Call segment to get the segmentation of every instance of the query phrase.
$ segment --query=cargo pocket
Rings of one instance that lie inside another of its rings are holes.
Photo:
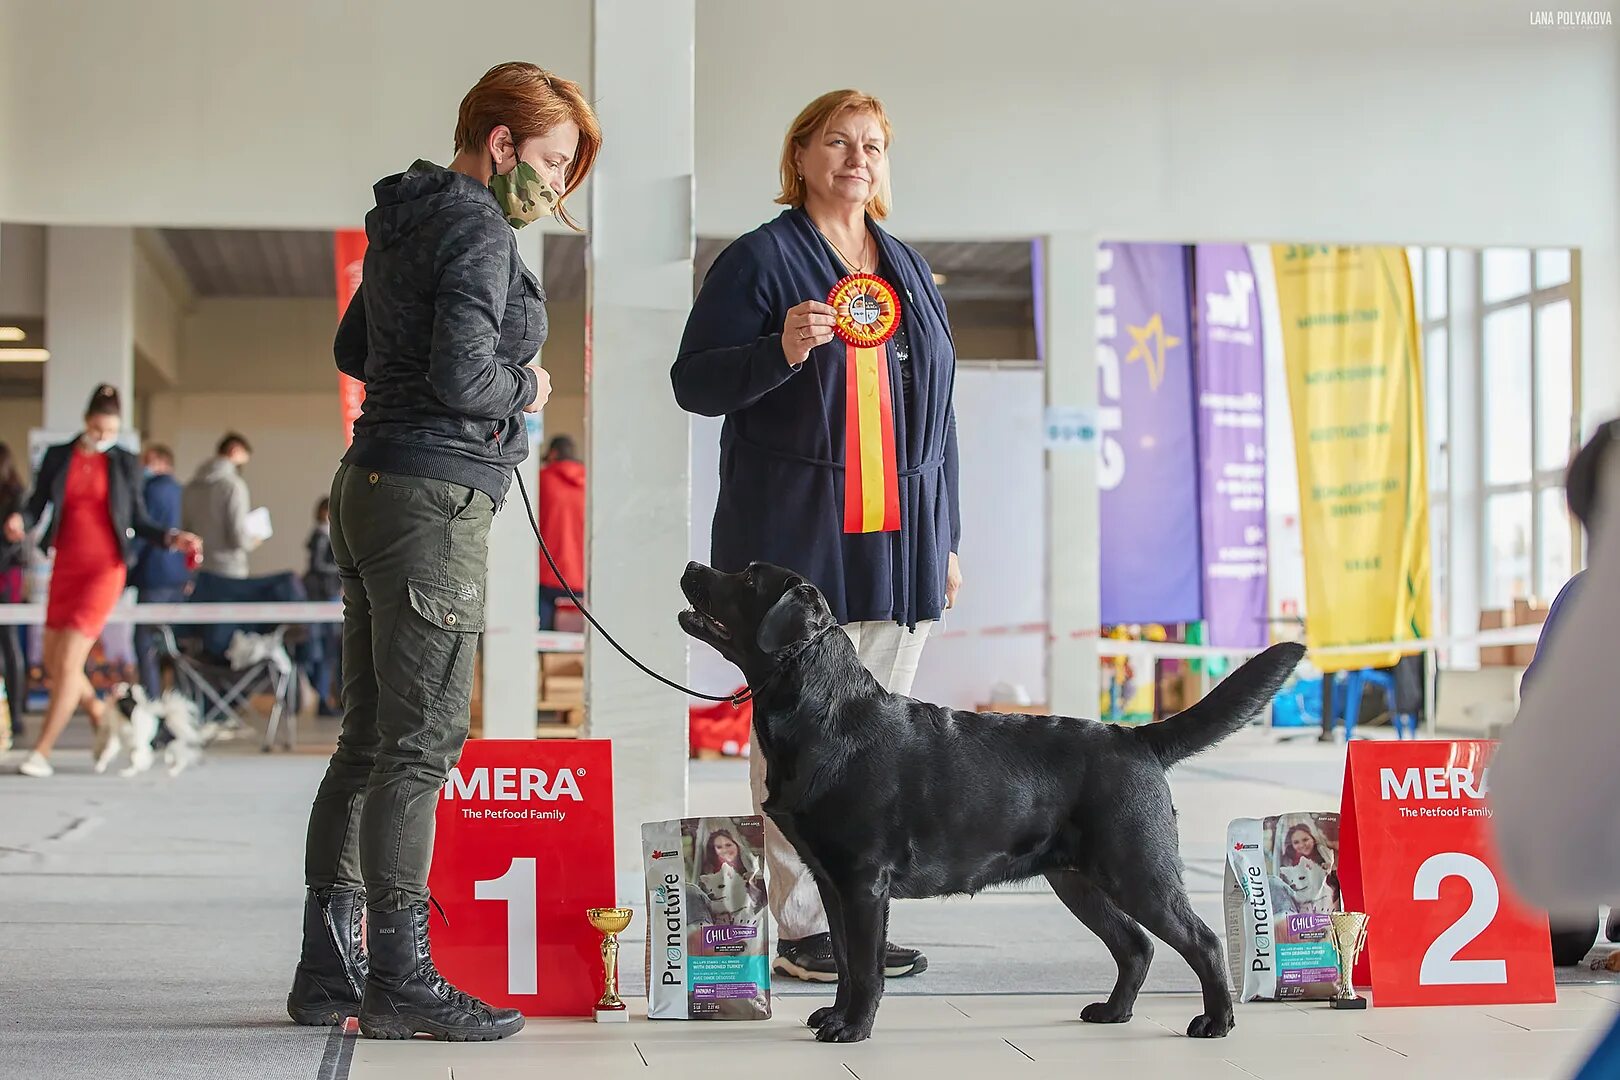
[[[470,699],[475,654],[485,622],[484,599],[478,586],[459,587],[412,579],[407,582],[409,610],[402,612],[398,621],[388,663],[388,681],[394,690],[409,702],[419,705],[425,713],[440,715],[460,711]]]

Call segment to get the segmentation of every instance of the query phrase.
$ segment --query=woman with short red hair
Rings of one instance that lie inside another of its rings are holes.
[[[429,954],[427,877],[432,855],[436,797],[467,736],[474,658],[483,624],[489,526],[516,469],[529,453],[523,414],[541,411],[551,386],[537,359],[547,331],[543,292],[520,257],[513,231],[549,214],[576,228],[564,205],[587,177],[602,142],[596,117],[577,85],[526,62],[493,67],[463,99],[455,131],[455,157],[447,169],[423,160],[376,183],[361,286],[344,315],[333,344],[338,368],[366,385],[364,406],[330,492],[330,536],[344,598],[342,734],[311,811],[306,848],[304,945],[287,1008],[297,1023],[328,1026],[358,1013],[360,1033],[375,1038],[500,1039],[521,1030],[524,1018],[515,1010],[494,1008],[450,985],[435,969]]]

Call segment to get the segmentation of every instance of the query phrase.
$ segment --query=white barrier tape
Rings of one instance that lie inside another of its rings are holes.
[[[1543,626],[1534,624],[1480,631],[1469,635],[1324,647],[1311,650],[1309,655],[1328,656],[1388,652],[1415,653],[1473,646],[1537,644]],[[1150,656],[1167,659],[1191,659],[1248,658],[1260,652],[1261,648],[1234,648],[1171,642],[1129,640],[1101,637],[1097,630],[1078,630],[1062,636],[1070,640],[1098,638],[1098,654],[1103,657]],[[943,640],[979,637],[1041,636],[1050,642],[1061,636],[1049,634],[1045,623],[1021,624],[946,631],[930,636]]]
[[[288,624],[341,623],[343,615],[341,602],[300,602],[234,603],[157,603],[116,606],[109,618],[110,623],[143,625],[164,624],[198,625],[229,624]],[[0,605],[0,625],[43,625],[45,618],[45,606],[37,604]]]

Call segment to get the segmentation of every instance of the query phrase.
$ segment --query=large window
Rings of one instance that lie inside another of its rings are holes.
[[[1412,247],[1407,249],[1422,340],[1435,632],[1442,636],[1472,628],[1452,626],[1451,535],[1479,539],[1479,608],[1503,608],[1518,598],[1551,598],[1578,566],[1578,535],[1566,510],[1562,477],[1577,438],[1574,324],[1572,298],[1578,262],[1564,249],[1457,249]],[[1478,395],[1467,407],[1477,407],[1478,440],[1453,424],[1452,407],[1471,396],[1454,399],[1453,371],[1477,372]],[[1482,487],[1479,518],[1455,516],[1472,504],[1467,492],[1454,487],[1453,472],[1459,466]],[[1476,342],[1460,356],[1458,342]]]
[[[1490,249],[1477,253],[1480,360],[1481,475],[1484,495],[1481,607],[1501,608],[1520,598],[1549,598],[1563,585],[1574,569],[1574,538],[1562,493],[1563,475],[1576,438],[1571,256],[1566,250]]]

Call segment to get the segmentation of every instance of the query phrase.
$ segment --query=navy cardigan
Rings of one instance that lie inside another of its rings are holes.
[[[687,412],[726,417],[721,436],[720,486],[712,533],[712,563],[731,573],[756,560],[787,566],[819,587],[840,622],[893,621],[909,627],[938,618],[944,606],[948,554],[959,551],[958,448],[953,403],[955,355],[944,305],[926,262],[916,251],[867,221],[880,249],[882,273],[900,292],[903,326],[910,340],[911,400],[906,399],[892,341],[887,356],[895,404],[902,529],[897,533],[844,533],[845,344],[837,339],[814,350],[798,370],[788,366],[780,334],[788,310],[807,300],[823,300],[846,271],[802,209],[791,209],[728,246],[709,271],[693,306],[671,375],[677,401]]]

